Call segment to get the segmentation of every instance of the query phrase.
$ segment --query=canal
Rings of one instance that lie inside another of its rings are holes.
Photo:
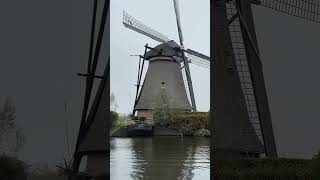
[[[110,142],[111,144],[110,161],[111,169],[111,180],[143,180],[147,179],[154,180],[210,180],[210,154],[209,150],[210,146],[210,139],[202,137],[186,137],[182,138],[178,137],[150,137],[142,138],[111,138]]]

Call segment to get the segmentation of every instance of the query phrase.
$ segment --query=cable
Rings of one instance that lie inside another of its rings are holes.
[[[67,102],[65,99],[64,103],[65,117],[65,127],[66,133],[65,131],[66,135],[65,133],[66,136],[67,150],[69,161],[71,158],[70,148],[69,139],[69,128],[68,121],[67,112],[68,114],[67,109]]]

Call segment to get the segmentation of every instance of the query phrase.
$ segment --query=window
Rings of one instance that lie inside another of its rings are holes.
[[[167,88],[165,86],[165,82],[161,82],[161,88],[163,89]]]

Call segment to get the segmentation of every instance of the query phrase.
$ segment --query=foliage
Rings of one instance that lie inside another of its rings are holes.
[[[16,139],[16,143],[15,150],[13,151],[17,152],[23,147],[26,141],[26,136],[22,133],[21,129],[17,129],[15,133]]]
[[[206,136],[210,135],[209,128],[209,112],[188,112],[181,109],[173,99],[167,95],[167,94],[164,88],[160,93],[158,97],[156,97],[154,102],[155,108],[153,115],[154,127],[161,127],[173,129],[180,131],[183,134],[190,134],[198,136]]]
[[[119,116],[119,113],[116,119],[111,127],[113,132],[120,128],[124,128],[129,127],[134,124],[134,122],[131,118],[130,115],[122,115],[120,114]]]
[[[4,102],[2,106],[0,106],[0,142],[2,142],[7,139],[9,139],[8,136],[13,135],[15,136],[15,142],[14,149],[10,149],[10,151],[17,152],[22,148],[25,143],[26,139],[25,135],[22,133],[21,129],[17,128],[15,120],[16,120],[16,109],[13,103],[10,98],[7,98]],[[8,145],[9,144],[5,145],[8,146]]]
[[[124,119],[117,121],[117,123],[115,125],[115,127],[120,128],[124,128],[129,127],[134,124],[134,121],[130,119]]]
[[[228,179],[232,178],[236,180],[249,179],[256,179],[260,180],[267,179],[298,179],[296,180],[303,179],[310,179],[311,175],[310,164],[311,160],[293,159],[252,159],[250,160],[228,161],[216,161],[215,179]]]
[[[171,121],[176,112],[167,108],[163,108],[156,110],[153,114],[154,125],[160,127],[170,128],[171,124]]]
[[[113,127],[118,119],[119,119],[119,114],[118,113],[114,111],[110,111],[110,117],[111,123],[111,127]]]
[[[116,103],[116,99],[114,93],[111,93],[110,98],[110,107],[111,111],[116,111],[116,110],[118,106],[117,101]]]
[[[312,160],[312,178],[315,180],[319,180],[320,178],[320,149],[317,154],[316,154]]]
[[[199,136],[206,136],[210,135],[209,126],[209,120],[208,113],[206,112],[187,112],[175,109],[163,108],[154,112],[154,117],[153,115],[155,126],[158,127],[162,127],[174,129],[180,131],[184,134],[191,134]]]
[[[191,133],[193,134],[198,131],[204,129],[209,129],[208,120],[209,122],[208,113],[204,112],[178,112],[180,113],[176,113],[172,120],[172,128],[178,129],[182,131],[182,132]]]
[[[194,135],[197,136],[210,136],[210,132],[209,129],[201,129],[196,131],[195,131]]]
[[[27,169],[28,169],[27,165],[23,162],[15,158],[4,155],[0,155],[0,179],[3,180],[26,180],[27,178]]]
[[[15,114],[15,107],[9,98],[7,98],[4,103],[2,107],[0,107],[0,137],[7,134],[9,130],[15,128],[15,121],[14,121],[16,117]]]
[[[129,127],[134,124],[134,121],[130,120],[125,120],[127,121],[118,121],[115,126],[117,128],[124,128]]]
[[[116,101],[115,95],[112,93],[111,92],[110,99],[110,119],[111,127],[113,127],[118,119],[119,118],[119,114],[116,111],[116,110],[118,106],[117,102]]]

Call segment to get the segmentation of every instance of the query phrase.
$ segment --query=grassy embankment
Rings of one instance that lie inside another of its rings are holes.
[[[156,111],[154,114],[154,126],[157,127],[161,127],[173,129],[179,131],[183,134],[190,134],[196,136],[210,136],[209,125],[209,113],[207,112],[187,112],[172,110],[159,110],[161,111]]]
[[[183,134],[191,134],[195,136],[210,136],[209,125],[209,112],[185,112],[174,110],[158,110],[154,112],[154,120],[153,125],[156,129],[157,127],[162,128],[167,128],[179,131]],[[120,116],[113,112],[112,113],[112,123],[111,134],[120,128],[124,128],[132,126],[134,122],[133,118],[129,116]],[[143,122],[146,120],[143,118],[139,119]]]
[[[277,159],[258,159],[254,160],[252,159],[236,161],[217,161],[215,171],[215,179],[220,180],[246,180],[250,179],[257,180],[320,180],[320,152],[316,155],[315,155],[313,159],[283,159],[285,158]]]

